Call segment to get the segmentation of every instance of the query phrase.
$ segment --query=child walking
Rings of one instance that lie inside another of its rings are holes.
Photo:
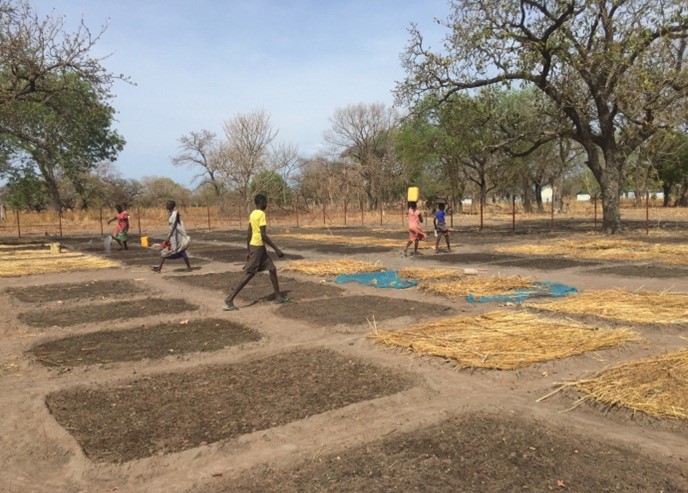
[[[168,234],[165,241],[162,244],[160,265],[151,267],[154,272],[161,272],[165,261],[169,259],[183,259],[186,265],[186,270],[191,272],[192,268],[186,251],[190,243],[190,239],[186,232],[181,216],[176,209],[176,204],[174,200],[167,200],[166,207],[168,214]]]
[[[435,253],[439,253],[439,245],[442,235],[445,238],[447,246],[447,251],[451,252],[450,242],[449,237],[449,231],[446,224],[446,218],[445,203],[438,203],[438,210],[434,213],[433,223],[437,236],[435,246]]]
[[[108,225],[114,221],[117,221],[117,225],[111,237],[119,244],[120,249],[128,250],[127,241],[128,241],[129,219],[129,215],[122,205],[118,204],[115,206],[117,213],[114,217],[108,220]]]
[[[418,255],[418,245],[420,240],[425,240],[426,234],[422,229],[421,224],[423,221],[422,213],[417,208],[417,203],[408,201],[408,217],[409,239],[403,252],[404,257],[408,256],[408,248],[413,242],[414,246],[414,255]]]
[[[275,245],[269,237],[266,230],[267,222],[265,211],[268,203],[266,195],[258,194],[254,200],[256,207],[250,215],[247,233],[247,259],[244,268],[246,274],[225,300],[224,311],[233,311],[238,309],[234,304],[234,299],[238,294],[258,272],[268,270],[275,295],[275,300],[278,304],[290,301],[289,297],[280,293],[276,268],[266,249],[266,245],[270,246],[281,259],[285,254]]]

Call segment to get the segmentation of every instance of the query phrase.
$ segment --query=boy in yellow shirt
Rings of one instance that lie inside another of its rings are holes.
[[[267,223],[265,211],[268,203],[265,195],[257,194],[254,200],[256,207],[249,216],[249,224],[247,232],[247,259],[244,268],[246,274],[225,300],[224,311],[233,311],[239,309],[234,305],[233,300],[238,294],[258,272],[268,270],[271,282],[274,289],[276,302],[283,303],[290,301],[289,296],[280,294],[276,268],[267,252],[266,245],[272,247],[278,257],[282,258],[284,254],[270,239],[266,231]]]

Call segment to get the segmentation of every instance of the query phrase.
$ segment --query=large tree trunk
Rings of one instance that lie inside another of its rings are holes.
[[[600,178],[600,186],[601,190],[603,218],[602,229],[608,234],[613,234],[619,231],[621,227],[620,206],[620,202],[622,163],[608,162],[606,167],[602,171]]]

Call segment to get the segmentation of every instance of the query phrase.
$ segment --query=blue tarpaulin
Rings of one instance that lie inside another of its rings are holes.
[[[465,298],[472,303],[481,303],[498,301],[507,302],[521,303],[529,299],[543,297],[563,297],[577,292],[576,288],[564,284],[544,281],[542,282],[536,282],[529,288],[513,290],[502,294],[479,296],[469,295]]]
[[[403,289],[418,285],[419,281],[399,278],[397,271],[382,271],[380,272],[374,272],[351,274],[341,274],[336,277],[335,283],[340,283],[355,282],[381,288],[390,288]]]

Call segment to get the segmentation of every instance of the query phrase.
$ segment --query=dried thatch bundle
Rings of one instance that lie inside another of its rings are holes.
[[[501,277],[501,276],[482,277],[478,276],[462,276],[454,280],[441,282],[422,282],[419,288],[432,293],[447,296],[463,296],[471,294],[475,296],[484,296],[502,294],[515,289],[524,289],[532,286],[532,280],[518,276]]]
[[[351,236],[317,233],[285,233],[283,234],[274,234],[270,236],[277,238],[288,238],[313,242],[320,243],[357,246],[363,245],[370,246],[377,246],[394,248],[395,247],[400,248],[404,246],[403,243],[396,239],[388,239],[371,237],[357,236],[355,237]],[[419,248],[430,248],[435,246],[420,241]]]
[[[382,266],[368,262],[346,259],[339,259],[337,260],[323,260],[313,261],[299,260],[291,262],[282,268],[285,271],[295,272],[312,275],[325,276],[334,276],[342,274],[353,274],[369,272],[376,272],[385,270]]]
[[[402,268],[398,273],[398,276],[402,278],[421,280],[438,279],[450,279],[463,277],[463,272],[455,269],[426,268],[412,267]]]
[[[593,378],[576,381],[565,385],[564,387],[572,387],[586,394],[578,403],[590,399],[610,407],[621,406],[635,411],[639,411],[655,416],[688,420],[688,349],[641,360],[624,363],[605,370]]]
[[[591,327],[571,321],[556,320],[525,312],[494,312],[475,317],[459,317],[420,324],[407,329],[393,332],[375,332],[369,336],[378,342],[392,346],[400,346],[417,353],[454,359],[461,368],[476,367],[498,369],[514,369],[545,361],[562,358],[590,351],[616,346],[625,342],[637,340],[638,336],[629,329],[604,330]]]
[[[526,306],[539,310],[563,313],[592,315],[608,319],[637,323],[679,324],[688,322],[688,294],[682,294],[662,292],[630,292],[622,290],[599,290],[581,293],[575,296],[544,302],[527,302]]]
[[[646,242],[629,240],[614,240],[604,239],[594,240],[586,239],[584,240],[559,240],[536,245],[521,245],[498,247],[494,251],[505,253],[535,255],[558,255],[589,259],[651,260],[673,264],[688,264],[688,245],[662,244],[655,244]]]
[[[55,272],[63,272],[77,270],[86,270],[118,267],[120,264],[100,257],[73,252],[67,252],[56,254],[51,254],[49,249],[42,250],[16,248],[11,251],[4,249],[0,255],[0,277],[8,277]]]

